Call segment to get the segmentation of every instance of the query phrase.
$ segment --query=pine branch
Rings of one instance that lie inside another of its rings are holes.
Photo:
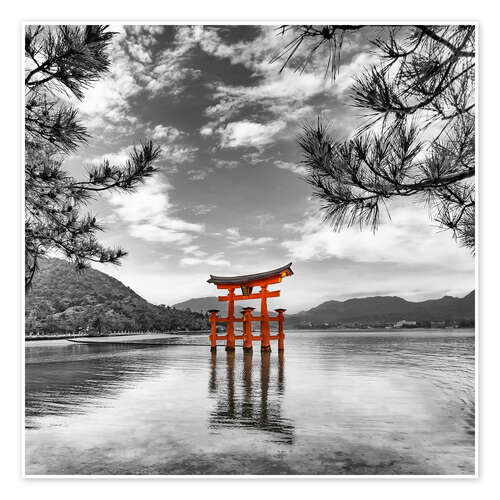
[[[151,140],[142,144],[139,149],[134,147],[132,152],[124,167],[115,166],[110,164],[108,160],[104,160],[104,162],[98,166],[91,168],[88,173],[89,180],[81,182],[74,182],[71,187],[76,190],[95,191],[103,191],[111,189],[131,190],[135,188],[147,178],[157,171],[154,162],[160,157],[161,149],[154,145]]]
[[[83,96],[83,90],[100,78],[108,71],[110,62],[107,52],[114,33],[106,31],[109,26],[97,25],[77,26],[63,25],[53,29],[39,26],[27,28],[25,39],[25,52],[33,62],[35,67],[26,73],[25,84],[30,91],[49,83],[54,83],[58,89],[68,91],[80,100]]]
[[[74,150],[89,139],[87,131],[80,123],[76,109],[62,100],[58,94],[71,93],[79,99],[83,97],[85,89],[100,78],[109,69],[109,58],[107,53],[113,33],[107,32],[107,26],[31,26],[26,29],[25,48],[27,70],[25,79],[26,93],[25,123],[26,133],[25,156],[25,238],[26,251],[25,282],[28,290],[36,273],[38,260],[49,252],[61,252],[81,270],[93,262],[118,264],[127,253],[121,248],[108,248],[97,240],[96,234],[103,229],[94,215],[82,213],[88,201],[102,191],[113,189],[131,191],[156,171],[155,161],[159,158],[160,150],[150,141],[144,143],[138,148],[134,148],[125,164],[121,166],[112,165],[107,161],[90,169],[88,181],[76,181],[63,170],[63,161],[67,153]]]

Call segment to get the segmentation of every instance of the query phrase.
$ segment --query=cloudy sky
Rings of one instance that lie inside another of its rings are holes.
[[[85,98],[79,105],[81,115],[93,138],[65,163],[73,175],[79,176],[90,163],[104,158],[123,163],[130,148],[149,137],[162,147],[160,171],[134,194],[109,193],[91,206],[107,228],[100,239],[108,245],[122,245],[129,253],[120,267],[101,266],[97,268],[114,276],[154,303],[172,304],[189,298],[215,295],[215,287],[206,283],[209,274],[232,275],[263,271],[292,262],[295,275],[282,283],[282,297],[274,302],[296,312],[326,300],[375,295],[398,295],[413,301],[449,295],[462,296],[474,288],[474,261],[466,250],[458,247],[447,232],[443,232],[431,224],[425,207],[415,201],[391,204],[391,220],[386,216],[376,234],[354,228],[337,233],[321,221],[318,206],[304,180],[296,138],[302,126],[322,114],[338,138],[348,137],[363,120],[349,104],[348,91],[353,76],[372,60],[368,39],[374,34],[368,30],[344,42],[340,72],[335,82],[324,78],[325,60],[319,57],[301,74],[290,68],[280,73],[281,64],[269,61],[286,42],[274,26],[112,26],[117,33],[111,50],[112,66],[109,75],[87,91]]]

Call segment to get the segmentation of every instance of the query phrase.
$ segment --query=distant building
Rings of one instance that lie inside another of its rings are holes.
[[[405,320],[403,318],[403,320],[396,322],[394,325],[395,328],[414,327],[416,326],[416,321],[411,320],[413,321]]]
[[[431,321],[431,325],[430,323],[431,328],[443,328],[446,326],[446,322],[444,321]]]

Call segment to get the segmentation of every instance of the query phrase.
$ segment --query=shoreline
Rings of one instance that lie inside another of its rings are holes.
[[[311,332],[351,333],[387,333],[410,333],[416,331],[435,332],[436,334],[444,332],[460,332],[469,331],[475,335],[475,328],[471,327],[464,327],[460,328],[342,328],[320,329],[303,329],[297,328],[285,330],[291,333],[299,331],[304,333]],[[210,330],[192,330],[188,331],[154,332],[142,332],[114,333],[107,335],[94,336],[86,335],[65,335],[43,336],[37,336],[25,337],[25,342],[31,342],[61,340],[84,339],[106,339],[112,337],[145,336],[166,335],[195,335],[210,334]]]
[[[79,339],[84,338],[95,339],[99,338],[132,336],[143,335],[170,335],[193,334],[209,334],[211,330],[190,330],[188,331],[177,331],[155,332],[130,332],[112,333],[104,335],[51,335],[29,336],[25,336],[24,340],[29,342],[33,341],[56,340]]]

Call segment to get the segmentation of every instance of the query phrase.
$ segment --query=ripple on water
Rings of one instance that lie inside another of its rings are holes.
[[[221,349],[215,354],[200,345],[141,346],[78,345],[60,341],[27,346],[26,358],[26,469],[28,474],[472,474],[474,470],[474,338],[472,332],[307,332],[287,332],[285,355],[260,353],[256,344],[253,355],[244,355],[241,349],[231,354]],[[205,335],[174,338],[175,344],[206,344]]]

